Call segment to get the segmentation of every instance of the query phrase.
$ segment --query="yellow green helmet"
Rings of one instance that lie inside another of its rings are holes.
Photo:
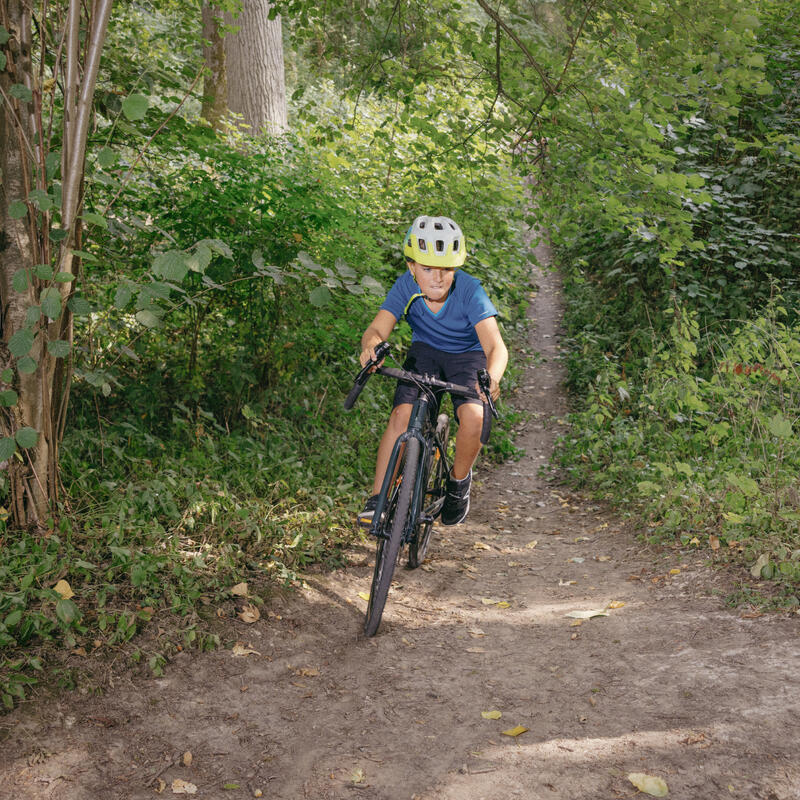
[[[466,257],[466,248],[463,234],[460,228],[452,219],[445,217],[419,216],[413,222],[404,239],[404,255],[422,265],[437,268],[457,268],[464,264]]]

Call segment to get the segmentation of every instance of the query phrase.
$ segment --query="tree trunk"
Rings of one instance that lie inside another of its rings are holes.
[[[219,28],[222,17],[221,12],[204,2],[202,10],[202,33],[204,41],[203,53],[206,70],[204,78],[202,117],[209,122],[214,130],[219,130],[221,121],[228,112],[228,101],[226,59],[224,40]]]
[[[204,36],[209,42],[204,51],[209,72],[207,83],[208,114],[204,103],[204,115],[213,125],[224,105],[219,96],[226,92],[227,109],[241,116],[244,124],[250,133],[257,134],[263,131],[274,134],[280,134],[287,129],[287,114],[281,24],[280,16],[269,19],[270,3],[266,0],[243,0],[241,12],[235,18],[229,13],[224,14],[224,22],[236,30],[223,38],[224,56],[215,44],[218,40],[217,26],[206,28],[206,19],[211,19],[211,12],[204,12]]]
[[[0,74],[0,174],[3,180],[0,195],[0,447],[9,484],[10,510],[15,525],[38,526],[55,513],[58,488],[58,443],[62,432],[70,369],[63,361],[72,339],[72,316],[66,304],[77,279],[77,265],[72,253],[79,241],[86,140],[100,54],[110,14],[111,0],[93,0],[90,18],[82,18],[81,0],[70,0],[66,16],[63,57],[57,62],[56,86],[63,87],[64,118],[43,123],[41,90],[36,81],[36,66],[47,54],[32,52],[32,4],[23,0],[1,0],[0,23],[10,35],[1,50],[6,63]],[[43,131],[53,127],[62,129],[60,194],[47,176],[46,162],[49,146]],[[49,21],[37,19],[37,30],[47,29]]]

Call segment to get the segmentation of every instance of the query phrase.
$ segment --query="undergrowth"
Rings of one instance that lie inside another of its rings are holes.
[[[647,521],[652,542],[675,542],[745,566],[754,578],[772,581],[783,605],[797,607],[800,595],[800,432],[798,418],[800,395],[800,324],[789,319],[780,295],[776,294],[760,315],[731,326],[729,334],[705,337],[711,355],[708,368],[699,365],[698,346],[702,336],[695,313],[677,304],[665,312],[671,323],[666,338],[652,338],[651,354],[635,380],[624,375],[616,360],[608,357],[587,388],[582,406],[571,415],[571,434],[561,439],[557,456],[572,480]]]

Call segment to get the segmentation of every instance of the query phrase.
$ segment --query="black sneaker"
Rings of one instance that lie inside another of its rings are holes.
[[[447,491],[440,518],[443,525],[448,526],[459,524],[466,518],[470,507],[470,492],[472,476],[471,471],[464,479],[456,480],[448,476],[447,483]]]
[[[379,495],[375,494],[367,500],[363,509],[357,516],[358,524],[364,527],[369,527],[371,526],[376,508]]]

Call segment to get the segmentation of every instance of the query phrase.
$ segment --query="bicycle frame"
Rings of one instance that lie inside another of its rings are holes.
[[[417,398],[413,405],[409,423],[407,430],[397,438],[393,447],[381,488],[377,505],[369,532],[376,537],[387,536],[380,531],[382,518],[390,495],[390,488],[394,479],[402,448],[409,439],[414,438],[420,442],[420,465],[417,472],[417,478],[412,499],[411,512],[407,517],[403,534],[403,542],[408,543],[412,539],[416,525],[423,511],[422,507],[427,480],[424,467],[428,462],[433,447],[437,448],[448,470],[445,451],[446,443],[439,442],[434,431],[426,437],[425,432],[426,426],[431,426],[430,413],[430,399],[425,392],[419,391]]]

